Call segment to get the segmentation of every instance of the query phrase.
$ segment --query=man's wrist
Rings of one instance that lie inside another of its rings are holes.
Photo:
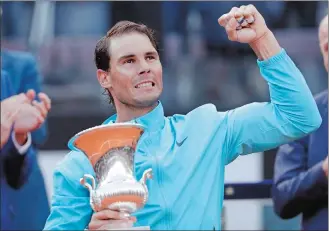
[[[277,40],[272,32],[268,29],[264,34],[264,35],[249,44],[251,48],[252,48],[259,60],[263,61],[269,59],[274,56],[280,53],[281,52],[281,48]]]
[[[14,131],[12,134],[12,140],[14,145],[16,149],[19,154],[24,155],[27,151],[31,145],[32,141],[32,138],[30,133],[28,133],[26,134],[26,138],[25,142],[21,141],[25,139],[24,135],[16,134]],[[22,139],[19,141],[24,144],[22,144],[18,143],[17,137],[18,139]]]
[[[15,133],[15,139],[18,145],[23,146],[27,141],[28,137],[27,133]]]

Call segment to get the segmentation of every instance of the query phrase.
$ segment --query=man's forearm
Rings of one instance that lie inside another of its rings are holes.
[[[24,155],[20,154],[15,148],[16,147],[12,147],[9,151],[4,160],[4,171],[6,179],[9,185],[13,188],[17,189],[21,187],[22,187],[27,180],[31,172],[33,166],[32,165],[33,161],[31,160],[33,157],[33,147],[30,147]]]
[[[18,134],[12,133],[12,137],[10,146],[7,151],[4,161],[4,170],[5,176],[9,185],[14,188],[20,188],[24,184],[31,172],[32,167],[32,163],[31,158],[33,158],[33,154],[34,150],[31,144],[31,133],[23,134]],[[25,137],[26,134],[26,139]]]
[[[273,33],[269,30],[263,35],[263,36],[249,44],[251,48],[252,48],[259,60],[266,60],[280,53],[281,49],[281,48],[278,42]]]

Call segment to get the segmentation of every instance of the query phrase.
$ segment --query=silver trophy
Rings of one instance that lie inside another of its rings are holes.
[[[143,127],[139,124],[127,123],[112,123],[114,124],[102,125],[93,127],[78,133],[69,142],[69,146],[74,150],[82,151],[88,158],[94,168],[96,179],[91,174],[86,174],[80,179],[80,183],[90,191],[90,205],[94,211],[99,211],[105,209],[110,209],[130,214],[142,208],[148,200],[148,190],[146,184],[146,180],[152,177],[152,169],[145,170],[141,179],[137,181],[134,176],[134,155],[137,143],[144,131]],[[149,229],[149,227],[135,227],[128,230],[139,229]]]

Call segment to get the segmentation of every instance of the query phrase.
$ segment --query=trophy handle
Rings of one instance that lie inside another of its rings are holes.
[[[146,185],[146,180],[148,179],[152,179],[152,169],[150,168],[146,170],[145,170],[142,177],[139,182],[144,185]]]
[[[144,187],[146,194],[145,192],[144,199],[143,203],[145,204],[147,202],[148,198],[148,190],[146,184],[146,180],[148,179],[152,179],[152,169],[150,168],[146,170],[145,170],[140,180],[139,181],[142,185]]]
[[[95,180],[93,176],[89,174],[84,174],[83,178],[80,179],[80,184],[82,185],[89,190],[89,191],[91,194],[94,189],[95,191]],[[87,181],[87,180],[91,180],[92,184],[90,185]]]

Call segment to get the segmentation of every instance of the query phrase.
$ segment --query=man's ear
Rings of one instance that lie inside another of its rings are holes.
[[[97,77],[100,84],[103,88],[110,88],[111,86],[111,77],[109,73],[110,72],[103,71],[105,70],[98,69],[97,72]]]

